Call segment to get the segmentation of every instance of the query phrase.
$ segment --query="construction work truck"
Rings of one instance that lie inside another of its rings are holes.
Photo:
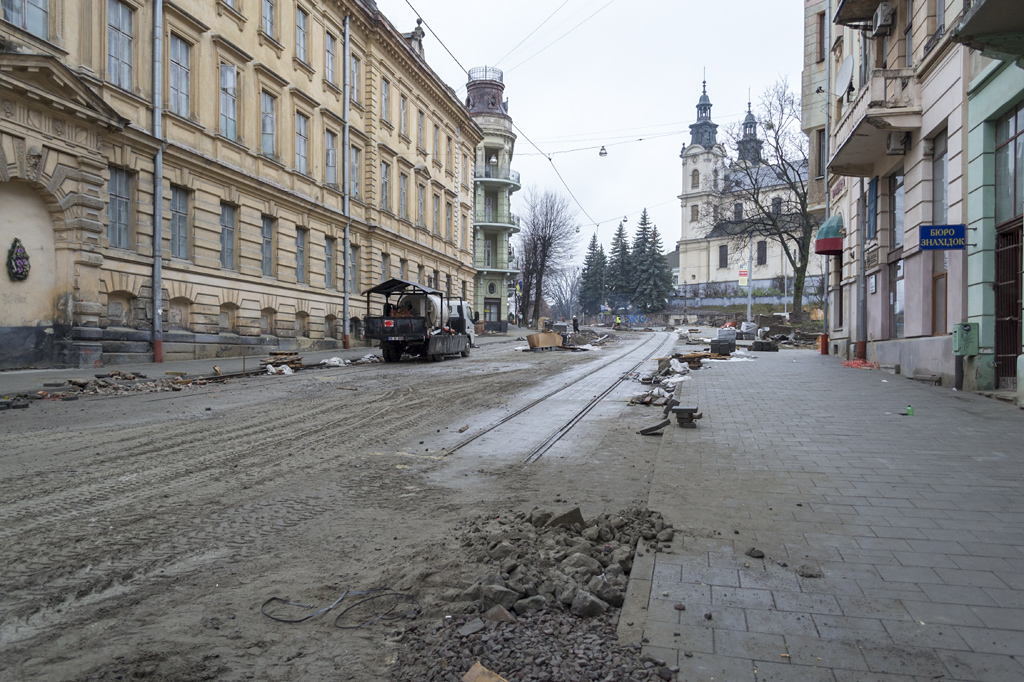
[[[366,315],[365,320],[365,338],[379,341],[383,359],[387,362],[398,362],[404,354],[422,357],[435,362],[442,360],[447,355],[469,356],[473,338],[473,314],[467,302],[448,296],[443,292],[401,279],[391,279],[377,285],[366,291],[367,310],[371,310],[371,295],[384,296],[381,315]]]

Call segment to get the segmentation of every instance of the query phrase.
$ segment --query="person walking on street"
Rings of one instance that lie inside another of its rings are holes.
[[[579,333],[579,322],[578,317],[574,315],[572,319],[572,324],[574,333]]]

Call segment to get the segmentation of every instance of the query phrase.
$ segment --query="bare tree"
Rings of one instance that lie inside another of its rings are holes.
[[[800,125],[801,106],[797,95],[791,91],[785,77],[765,89],[756,112],[743,123],[726,128],[726,147],[737,159],[728,168],[701,210],[701,217],[709,237],[727,239],[736,246],[728,250],[745,261],[749,242],[761,239],[777,243],[793,269],[792,288],[794,319],[801,319],[806,275],[812,256],[812,240],[821,220],[810,211],[809,142]]]
[[[551,301],[554,315],[570,319],[579,309],[579,297],[581,277],[581,268],[577,266],[568,266],[554,272],[547,278],[545,287],[548,298]]]
[[[550,190],[538,191],[532,188],[527,195],[521,230],[518,236],[518,264],[524,284],[523,309],[524,315],[531,315],[531,321],[534,326],[538,324],[545,278],[563,267],[576,250],[577,230],[576,216],[567,199]]]

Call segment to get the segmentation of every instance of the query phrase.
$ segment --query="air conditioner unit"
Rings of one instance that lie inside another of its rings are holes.
[[[894,10],[892,3],[888,2],[881,2],[876,9],[872,21],[872,36],[876,37],[881,36],[886,36],[890,34],[893,22]]]
[[[905,155],[910,133],[904,132],[888,132],[886,142],[886,155],[894,156],[895,155]]]

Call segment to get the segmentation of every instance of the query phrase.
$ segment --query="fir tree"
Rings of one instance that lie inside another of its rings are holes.
[[[613,238],[608,262],[606,278],[607,295],[613,309],[626,308],[633,293],[632,266],[632,255],[624,226],[620,223]]]
[[[662,251],[663,246],[656,226],[650,224],[645,210],[641,218],[641,224],[637,237],[638,242],[642,231],[645,241],[645,249],[637,252],[637,258],[635,265],[636,289],[633,300],[636,307],[647,312],[655,311],[663,309],[667,298],[671,296],[673,287],[671,271],[666,258]]]
[[[603,248],[599,243],[595,232],[589,245],[581,276],[579,302],[584,313],[592,315],[599,314],[605,299],[606,289],[605,284],[607,261]]]
[[[648,266],[647,259],[650,243],[652,225],[645,207],[642,213],[633,242],[631,250],[631,280],[630,285],[631,295],[635,297],[643,282],[644,274]],[[641,307],[638,301],[634,300],[635,307]]]

